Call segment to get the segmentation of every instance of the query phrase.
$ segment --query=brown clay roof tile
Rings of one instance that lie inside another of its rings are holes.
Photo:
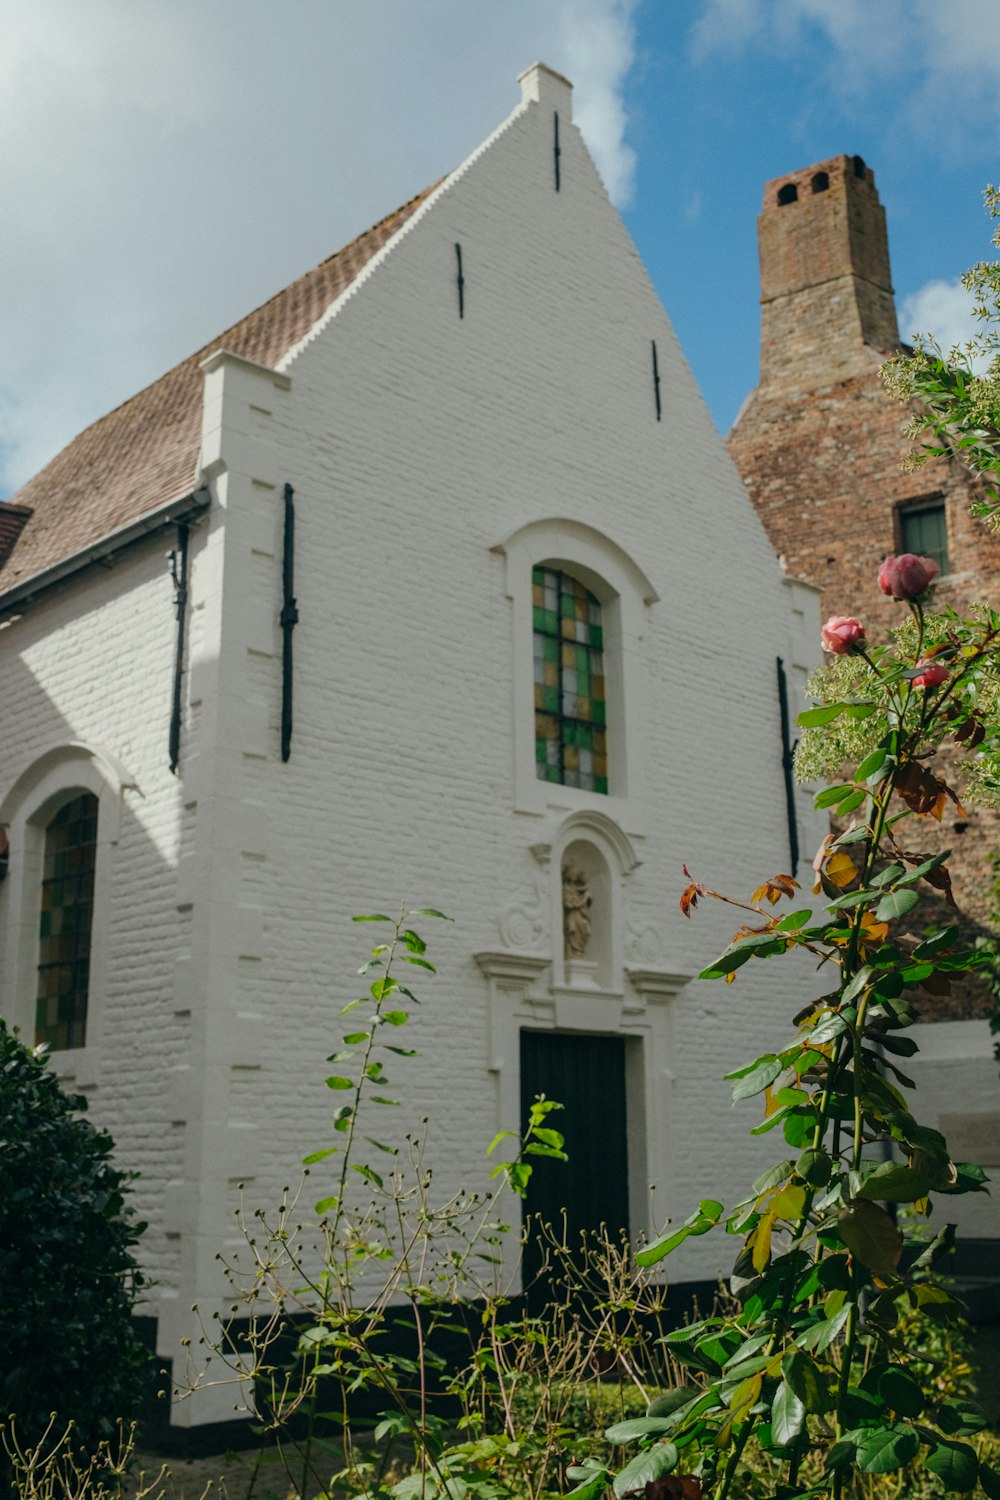
[[[434,190],[432,186],[307,273],[145,389],[83,431],[13,497],[13,504],[0,507],[0,594],[164,504],[194,489],[200,445],[203,377],[199,365],[220,347],[266,366],[274,366],[305,334]],[[16,512],[29,512],[14,531]],[[13,531],[5,554],[3,541]]]

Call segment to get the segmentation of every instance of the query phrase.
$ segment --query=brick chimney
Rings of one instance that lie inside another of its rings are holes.
[[[876,191],[873,173],[859,156],[840,155],[768,182],[758,225],[762,294],[761,388],[818,389],[862,373],[900,346],[891,281],[885,215]]]

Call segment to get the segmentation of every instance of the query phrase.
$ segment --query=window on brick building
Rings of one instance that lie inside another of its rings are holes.
[[[930,501],[904,506],[899,511],[900,551],[930,558],[938,563],[942,577],[949,572],[946,510],[943,500],[935,499]]]
[[[811,186],[813,194],[823,192],[829,189],[829,174],[823,170],[813,175],[811,182]]]
[[[796,202],[798,198],[798,191],[797,186],[793,183],[783,185],[778,191],[777,196],[777,202],[779,206],[784,206]]]
[[[85,792],[64,804],[45,828],[39,931],[39,951],[35,1041],[58,1051],[85,1046],[89,987],[95,863],[97,844],[98,798]]]
[[[602,613],[600,601],[574,576],[549,567],[535,567],[532,573],[533,605],[536,772],[538,779],[607,794],[608,790],[608,759]]]

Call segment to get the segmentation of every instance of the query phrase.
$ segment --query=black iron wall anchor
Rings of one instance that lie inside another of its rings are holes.
[[[657,346],[654,339],[651,346],[652,348],[652,367],[656,415],[657,421],[661,421],[661,405],[660,376],[658,366],[658,361]]]
[[[176,774],[179,762],[182,709],[182,695],[188,591],[188,550],[189,528],[187,523],[181,522],[178,527],[177,547],[167,555],[174,588],[174,597],[176,628],[171,710],[168,745],[169,751],[169,766],[171,773]]]
[[[555,191],[559,192],[561,187],[560,172],[560,163],[561,151],[559,133],[559,117],[558,112],[554,112],[554,144],[553,148],[554,162],[554,179]]]
[[[292,728],[293,651],[292,646],[292,634],[299,618],[294,591],[294,539],[295,517],[293,486],[286,483],[284,489],[283,557],[282,564],[283,599],[280,620],[283,637],[282,662],[281,754],[283,763],[290,759]]]
[[[464,291],[465,279],[463,274],[462,255],[461,245],[456,242],[455,247],[457,266],[456,283],[457,281],[459,317],[464,319]]]
[[[799,848],[793,767],[795,750],[799,741],[791,742],[787,679],[782,657],[776,658],[782,742],[782,763],[784,778],[792,879],[796,878],[799,859]]]

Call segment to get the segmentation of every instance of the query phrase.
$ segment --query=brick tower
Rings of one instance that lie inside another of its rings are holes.
[[[839,156],[767,185],[763,210],[758,220],[762,285],[761,386],[811,389],[870,371],[873,350],[882,356],[898,348],[898,334],[891,282],[885,216],[874,185],[874,175],[860,157]]]
[[[758,225],[762,294],[760,383],[746,401],[726,442],[786,571],[823,589],[822,612],[861,616],[874,640],[902,619],[902,608],[881,596],[876,581],[880,562],[887,553],[909,551],[936,557],[942,569],[936,600],[962,611],[981,599],[996,603],[1000,578],[1000,538],[969,515],[974,482],[956,462],[938,462],[910,474],[900,468],[909,444],[902,434],[905,413],[885,395],[878,368],[900,346],[890,273],[885,219],[871,170],[858,156],[837,156],[766,183]],[[945,819],[942,836],[957,851],[951,862],[961,906],[979,922],[989,908],[987,855],[1000,851],[1000,824],[994,815],[970,810],[968,819]]]

